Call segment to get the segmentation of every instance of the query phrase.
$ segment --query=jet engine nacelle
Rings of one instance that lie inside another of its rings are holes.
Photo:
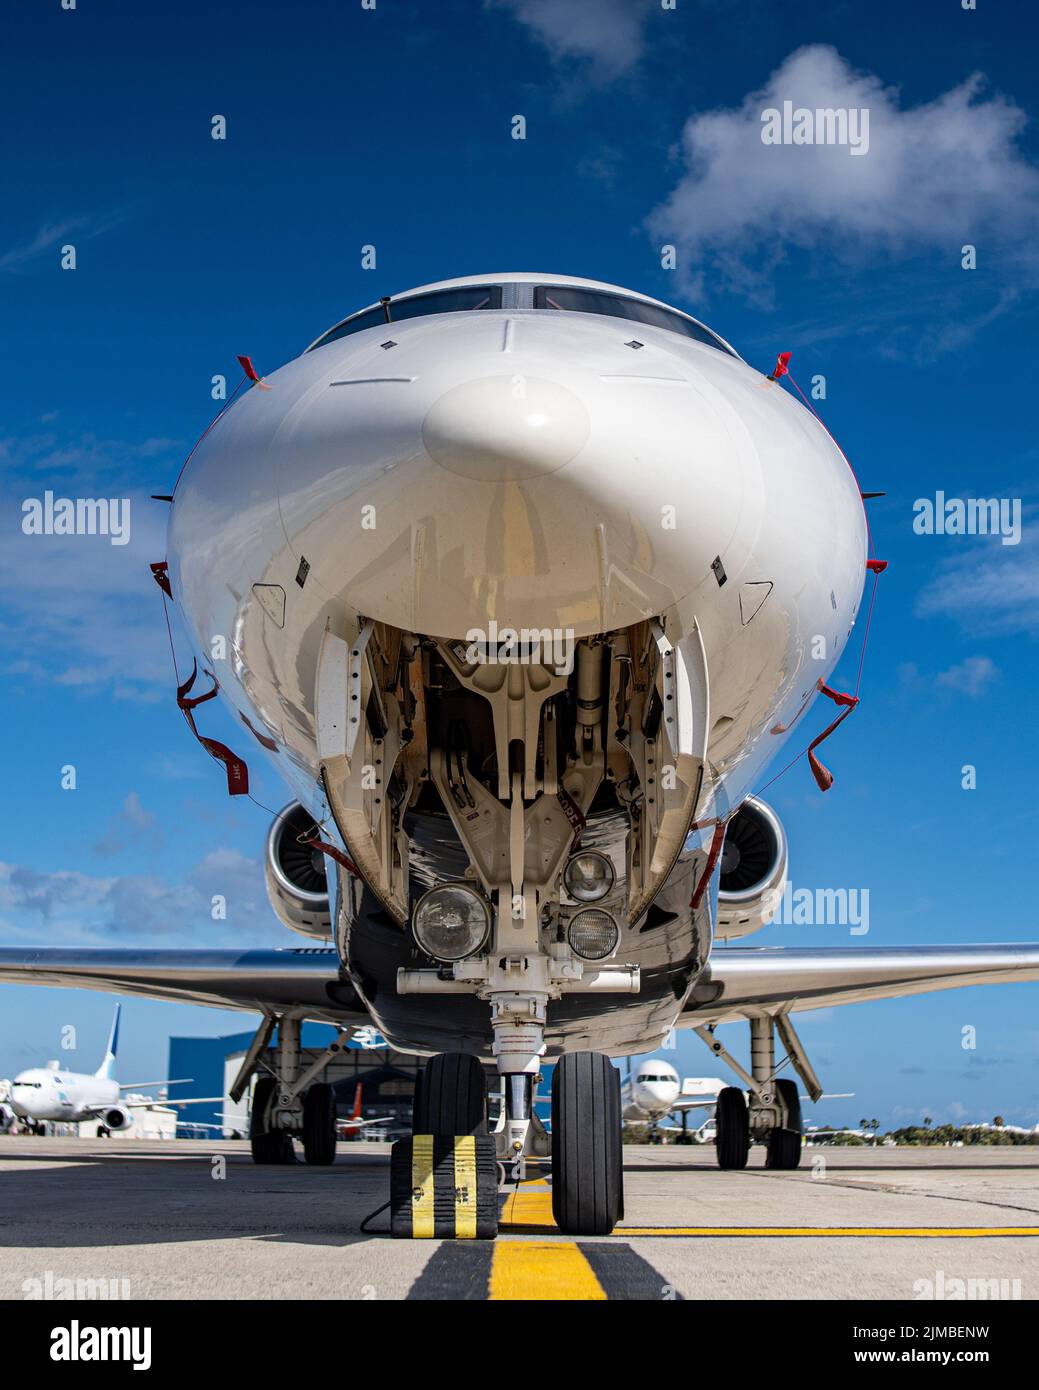
[[[268,835],[265,856],[265,875],[267,891],[274,912],[285,926],[306,936],[327,939],[331,934],[331,913],[325,862],[321,851],[301,842],[301,837],[314,829],[314,820],[298,802],[292,802],[282,810],[273,823]]]
[[[126,1108],[120,1105],[115,1105],[106,1109],[99,1117],[101,1123],[107,1130],[115,1132],[127,1130],[132,1123],[132,1113]]]
[[[787,871],[787,842],[781,823],[773,810],[757,797],[748,797],[728,823],[721,856],[716,937],[721,940],[731,940],[754,933],[770,921],[780,902]]]

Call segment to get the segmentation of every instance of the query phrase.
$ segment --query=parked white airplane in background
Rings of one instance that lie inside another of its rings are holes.
[[[57,1060],[51,1061],[46,1068],[34,1068],[21,1072],[10,1084],[9,1104],[16,1118],[34,1125],[44,1122],[74,1123],[97,1119],[105,1131],[116,1132],[128,1129],[132,1123],[134,1110],[158,1105],[173,1108],[191,1104],[210,1103],[223,1098],[200,1098],[169,1100],[165,1098],[124,1097],[124,1092],[171,1084],[165,1081],[122,1085],[115,1080],[114,1073],[118,1046],[121,1005],[116,1005],[104,1059],[94,1074],[84,1074],[62,1068]]]
[[[10,1080],[0,1079],[0,1134],[9,1132],[16,1119],[14,1112],[9,1103],[10,1099]]]
[[[726,1084],[721,1078],[681,1078],[673,1065],[657,1057],[639,1061],[635,1073],[622,1083],[622,1115],[625,1123],[654,1125],[668,1116],[700,1108],[713,1109],[717,1102],[717,1097]]]
[[[700,1143],[716,1139],[715,1112],[720,1094],[728,1085],[722,1078],[688,1077],[680,1079],[673,1065],[658,1057],[640,1061],[633,1076],[629,1075],[622,1085],[622,1116],[627,1124],[659,1126],[661,1121],[673,1114],[682,1116],[682,1128],[664,1127],[663,1134],[690,1134]],[[688,1130],[686,1115],[695,1108],[710,1111],[698,1129]],[[821,1093],[815,1099],[849,1099],[855,1093]],[[810,1099],[808,1095],[797,1096],[798,1101]]]
[[[776,815],[751,793],[790,736],[809,742],[812,701],[821,693],[850,711],[855,700],[825,686],[857,620],[870,555],[862,495],[846,461],[821,423],[789,393],[696,319],[646,296],[583,278],[510,272],[442,282],[382,300],[335,325],[298,357],[262,380],[243,358],[252,387],[222,413],[190,457],[172,497],[167,562],[154,568],[212,676],[185,680],[177,696],[192,729],[204,735],[206,700],[217,689],[296,798],[270,829],[266,884],[280,920],[313,940],[304,951],[4,950],[0,979],[104,988],[265,1012],[231,1094],[237,1103],[277,1029],[274,1073],[257,1082],[252,1153],[258,1162],[282,1162],[286,1136],[301,1132],[308,1161],[334,1158],[335,1104],[300,1059],[301,1019],[375,1028],[396,1048],[429,1056],[414,1103],[416,1132],[470,1133],[486,1124],[485,1061],[504,1077],[507,1120],[497,1137],[500,1158],[552,1153],[554,1219],[565,1233],[606,1234],[622,1212],[621,1079],[610,1057],[651,1053],[674,1027],[691,1027],[742,1081],[717,1096],[718,1162],[743,1168],[753,1135],[779,1169],[801,1161],[799,1087],[776,1073],[776,1033],[810,1096],[822,1090],[790,1018],[794,1011],[972,984],[1039,979],[1039,945],[745,950],[727,945],[767,923],[786,874],[786,840]],[[750,1069],[727,1054],[713,1028],[733,1018],[750,1022]],[[542,1059],[554,1061],[551,1136],[531,1116]],[[246,764],[221,744],[206,742],[236,794],[247,790]],[[878,829],[876,854],[899,851]]]

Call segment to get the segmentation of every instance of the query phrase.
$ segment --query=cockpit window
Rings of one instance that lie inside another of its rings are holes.
[[[364,311],[341,322],[319,339],[310,350],[326,345],[348,335],[381,325],[411,318],[436,314],[485,309],[500,309],[502,301],[502,287],[493,285],[480,285],[447,289],[389,300],[386,311],[382,306]]]
[[[729,355],[735,355],[719,338],[697,322],[673,311],[645,301],[603,291],[571,286],[545,285],[536,287],[534,293],[534,308],[548,309],[613,316],[673,331],[719,350]]]

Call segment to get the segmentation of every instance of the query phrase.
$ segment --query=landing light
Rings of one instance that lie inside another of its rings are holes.
[[[587,960],[600,960],[610,955],[616,949],[619,939],[619,929],[613,917],[602,909],[586,909],[577,913],[570,921],[567,936],[571,948],[577,956]]]
[[[491,912],[487,901],[472,888],[463,884],[448,884],[427,891],[416,905],[412,920],[412,931],[419,946],[431,956],[444,961],[461,960],[479,950],[486,940],[490,930]]]
[[[580,902],[593,902],[605,897],[613,887],[615,876],[613,865],[609,858],[596,851],[585,851],[574,855],[569,861],[564,872],[564,884],[570,896]]]

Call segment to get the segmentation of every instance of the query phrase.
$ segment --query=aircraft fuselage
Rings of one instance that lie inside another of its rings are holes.
[[[489,1049],[488,1000],[508,992],[494,965],[431,970],[407,927],[417,897],[437,883],[466,880],[479,886],[495,909],[487,956],[521,953],[532,972],[518,988],[547,998],[547,1050],[647,1051],[667,1034],[711,948],[711,893],[690,907],[718,827],[754,787],[841,654],[860,605],[868,543],[860,494],[845,460],[813,415],[724,344],[605,311],[555,310],[539,286],[622,297],[626,292],[560,276],[506,275],[444,283],[495,290],[493,305],[393,319],[369,310],[368,326],[313,347],[254,386],[221,417],[189,461],[172,506],[168,553],[173,591],[222,692],[294,794],[364,871],[364,884],[342,873],[334,929],[342,961],[377,1025],[395,1045],[419,1051]],[[558,884],[573,832],[614,863],[619,941],[596,985],[592,969],[567,979],[566,924],[574,907]],[[468,844],[466,820],[501,816],[501,850]],[[529,660],[535,633],[544,633],[543,662]],[[637,973],[625,992],[619,966]]]

